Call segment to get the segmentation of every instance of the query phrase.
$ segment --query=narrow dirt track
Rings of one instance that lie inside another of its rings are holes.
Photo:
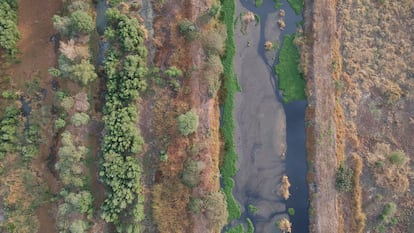
[[[334,135],[329,134],[330,130],[335,128],[334,113],[335,100],[332,70],[332,48],[336,27],[336,19],[335,2],[331,0],[317,0],[313,2],[313,13],[312,24],[313,37],[311,71],[310,76],[314,84],[312,88],[313,96],[315,104],[315,126],[317,142],[314,146],[316,151],[314,162],[315,170],[316,191],[317,195],[314,199],[315,214],[316,212],[315,221],[314,232],[321,233],[328,233],[337,232],[340,222],[338,214],[337,203],[338,194],[335,189],[335,178],[337,162],[335,150],[335,144]]]

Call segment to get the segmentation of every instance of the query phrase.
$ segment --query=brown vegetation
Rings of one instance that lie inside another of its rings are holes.
[[[292,223],[286,218],[284,218],[280,220],[278,224],[280,230],[284,233],[291,233],[292,231]]]
[[[145,100],[149,106],[153,106],[151,112],[144,114],[142,121],[150,123],[150,130],[146,129],[148,125],[142,124],[143,135],[156,143],[150,149],[155,155],[159,153],[166,154],[168,159],[157,164],[156,183],[152,191],[152,205],[155,223],[160,232],[218,232],[223,223],[217,222],[217,213],[206,208],[199,214],[191,213],[187,207],[189,203],[190,197],[202,199],[219,190],[219,170],[218,166],[220,145],[219,140],[219,123],[218,98],[216,94],[220,86],[220,74],[223,69],[218,55],[223,53],[225,34],[222,27],[207,12],[211,2],[188,0],[184,1],[168,1],[163,4],[154,3],[156,12],[163,17],[155,18],[154,25],[154,43],[157,47],[154,59],[154,64],[162,70],[174,66],[183,71],[184,75],[176,79],[180,84],[179,88],[173,91],[160,87],[152,87],[156,95]],[[199,116],[199,124],[195,132],[187,135],[181,135],[177,123],[177,117],[191,109]],[[184,32],[180,32],[179,22],[184,22],[189,25],[202,37],[195,36],[190,38]],[[185,186],[183,182],[190,187]]]
[[[284,198],[286,201],[290,196],[289,188],[291,185],[290,183],[287,176],[285,175],[282,177],[281,186],[279,189],[278,194]]]

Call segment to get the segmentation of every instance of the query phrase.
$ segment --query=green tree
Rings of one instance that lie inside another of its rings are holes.
[[[76,10],[70,15],[70,19],[71,25],[75,33],[90,33],[96,27],[92,18],[88,13],[88,12],[81,10]]]
[[[69,229],[70,233],[85,233],[89,227],[87,222],[83,220],[78,219],[74,221],[73,221],[70,226]]]
[[[68,96],[63,98],[60,104],[65,110],[65,111],[69,112],[72,108],[74,104],[74,100],[73,97]]]
[[[84,85],[86,85],[91,82],[95,80],[97,77],[97,75],[95,71],[95,67],[88,61],[86,60],[82,60],[80,64],[78,64],[74,65],[69,68],[70,73],[70,77],[74,79],[75,81],[79,82]]]
[[[194,110],[191,110],[184,114],[181,114],[178,118],[178,124],[179,130],[182,135],[186,136],[196,131],[198,127],[199,122],[199,118],[197,114]]]
[[[17,43],[20,38],[20,35],[18,31],[17,25],[17,21],[16,10],[12,9],[12,7],[6,2],[2,1],[0,4],[0,47],[4,48],[4,49],[8,50],[9,53],[14,54],[16,51],[16,47]]]
[[[74,126],[78,127],[82,125],[85,125],[89,123],[90,118],[88,114],[81,112],[83,113],[76,113],[72,116],[71,120],[73,125],[76,125]]]
[[[58,15],[54,15],[52,19],[54,28],[63,36],[67,36],[70,34],[71,20],[67,17],[62,17]]]

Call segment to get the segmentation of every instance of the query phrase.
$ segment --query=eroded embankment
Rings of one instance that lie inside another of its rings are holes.
[[[311,165],[309,174],[311,205],[310,217],[311,219],[311,232],[321,232],[325,233],[338,232],[341,220],[338,214],[337,202],[338,194],[335,188],[335,180],[337,163],[336,150],[335,100],[333,73],[332,74],[333,54],[333,47],[336,28],[336,13],[335,9],[336,5],[335,1],[329,0],[320,0],[318,1],[306,1],[305,22],[305,32],[307,39],[308,53],[302,54],[302,61],[306,68],[308,105],[306,116],[307,120],[307,149],[309,158]]]

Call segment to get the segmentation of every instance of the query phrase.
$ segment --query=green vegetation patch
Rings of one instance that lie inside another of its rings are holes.
[[[255,0],[255,2],[254,3],[257,8],[261,6],[263,4],[263,0]]]
[[[0,48],[6,49],[8,53],[13,56],[17,51],[17,43],[20,38],[20,34],[18,30],[17,23],[17,1],[13,1],[9,0],[10,1],[4,1],[0,2]]]
[[[233,195],[232,192],[234,185],[234,181],[232,178],[236,173],[236,166],[237,154],[235,149],[234,134],[235,130],[233,113],[234,105],[234,95],[239,89],[239,88],[234,70],[235,43],[234,38],[234,24],[235,4],[235,0],[222,0],[223,21],[227,29],[227,38],[225,44],[226,52],[222,59],[225,79],[224,80],[224,87],[226,91],[226,95],[224,101],[223,122],[221,132],[223,136],[225,148],[225,156],[223,165],[221,168],[223,191],[225,193],[227,201],[228,221],[238,219],[241,215],[240,207]]]
[[[300,15],[303,9],[304,5],[304,0],[287,0],[290,6],[291,6],[294,11],[296,15]]]
[[[304,79],[302,74],[299,69],[299,63],[300,55],[298,50],[293,41],[294,41],[295,35],[285,35],[284,38],[282,47],[280,52],[279,61],[275,68],[275,71],[278,76],[278,83],[279,89],[283,91],[283,95],[282,97],[284,102],[287,103],[297,100],[303,100],[306,98],[305,93],[305,89],[306,83]]]

